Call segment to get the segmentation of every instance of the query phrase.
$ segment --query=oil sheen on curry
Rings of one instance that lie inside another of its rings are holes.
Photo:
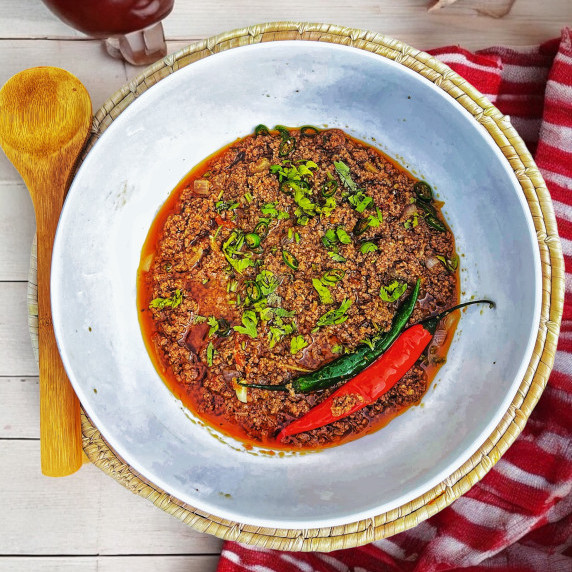
[[[259,127],[251,135],[230,144],[195,167],[172,194],[155,219],[143,249],[138,279],[138,300],[142,330],[149,353],[163,380],[190,410],[213,427],[250,445],[289,449],[330,447],[372,432],[421,399],[444,359],[459,316],[443,312],[458,303],[458,262],[453,235],[444,220],[429,184],[418,180],[379,151],[337,129]]]

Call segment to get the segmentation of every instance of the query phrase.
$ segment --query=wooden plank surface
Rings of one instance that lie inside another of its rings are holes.
[[[19,175],[0,152],[0,459],[0,572],[79,570],[113,572],[158,570],[170,572],[210,572],[215,570],[221,541],[195,532],[142,499],[130,493],[90,464],[77,474],[65,479],[47,479],[39,473],[39,436],[37,367],[30,346],[27,325],[26,284],[30,246],[35,226],[32,206]],[[285,20],[324,22],[382,32],[422,49],[448,44],[460,44],[472,50],[492,45],[529,46],[559,35],[561,27],[572,24],[572,0],[517,0],[508,16],[497,20],[477,15],[478,0],[460,0],[452,7],[430,14],[425,11],[431,0],[313,0],[176,0],[174,12],[164,21],[170,53],[195,40],[256,23]],[[55,18],[39,0],[0,0],[0,85],[19,70],[39,65],[54,65],[68,69],[80,78],[90,93],[95,109],[140,69],[107,57],[100,42],[88,39]]]
[[[30,250],[35,230],[35,223],[33,206],[27,190],[22,181],[4,181],[0,180],[0,281],[23,281],[27,280]],[[5,159],[3,153],[1,158]],[[2,168],[0,163],[0,172]]]
[[[15,555],[39,554],[44,555],[85,555],[216,554],[220,551],[221,542],[212,536],[196,532],[171,516],[159,510],[148,501],[128,491],[91,464],[84,465],[80,471],[66,478],[46,478],[40,473],[39,440],[19,441],[0,439],[0,484],[0,504],[2,511],[0,522],[0,554]]]
[[[0,361],[0,376],[34,376],[38,374],[38,368],[31,347],[27,323],[28,315],[26,297],[27,284],[23,282],[0,282],[0,349],[2,357]]]
[[[40,435],[38,414],[39,410],[39,388],[38,377],[0,377],[0,439],[38,439]]]
[[[480,48],[499,43],[516,46],[530,45],[558,35],[561,28],[572,20],[572,3],[568,0],[517,0],[509,14],[501,21],[478,15],[474,8],[475,2],[468,3],[461,0],[450,8],[427,14],[427,7],[433,3],[429,0],[362,0],[350,2],[323,0],[291,0],[287,2],[280,0],[176,0],[174,9],[164,22],[167,38],[189,40],[206,37],[237,28],[265,22],[288,20],[333,23],[345,26],[367,29],[393,36],[422,49],[448,44],[461,43],[469,49]],[[39,2],[31,0],[3,0],[0,10],[0,38],[84,38],[81,34],[62,23]]]
[[[89,92],[94,110],[98,109],[104,101],[127,81],[126,67],[123,62],[111,58],[105,54],[99,41],[74,41],[22,40],[16,41],[0,40],[0,85],[4,84],[11,76],[24,69],[38,66],[47,65],[65,68],[79,78]],[[9,162],[4,153],[0,153],[0,185],[7,181],[14,182],[21,181],[19,174]],[[0,212],[6,205],[4,197],[0,197]],[[5,24],[0,15],[0,31]]]
[[[0,558],[0,572],[118,572],[215,572],[219,556],[206,555],[188,556],[179,556],[161,555],[159,556],[82,556],[72,557],[68,556],[44,557],[10,557]]]

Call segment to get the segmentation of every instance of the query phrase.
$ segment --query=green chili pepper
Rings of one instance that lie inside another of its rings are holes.
[[[360,247],[361,254],[365,254],[377,251],[378,249],[377,245],[373,242],[369,241],[362,243]]]
[[[327,181],[322,185],[321,190],[321,194],[326,198],[333,196],[336,192],[338,188],[338,183],[336,180],[332,179]]]
[[[315,372],[300,376],[288,384],[272,385],[239,383],[244,386],[273,391],[289,391],[290,387],[296,392],[305,393],[326,389],[340,382],[348,380],[366,368],[388,349],[400,334],[407,324],[413,312],[420,291],[420,280],[418,279],[411,293],[399,308],[394,317],[389,331],[378,338],[373,340],[372,347],[368,345],[361,346],[353,353],[344,355],[327,364]]]
[[[312,137],[316,135],[320,132],[319,129],[313,126],[309,125],[305,125],[301,127],[300,128],[300,135],[303,137]]]
[[[437,212],[435,208],[431,203],[427,203],[422,201],[416,201],[417,206],[418,206],[424,211],[425,215],[430,215],[436,217],[437,217]]]
[[[293,193],[297,188],[306,189],[310,188],[309,182],[302,180],[294,180],[286,179],[281,181],[279,187],[281,192],[288,194]]]
[[[261,299],[262,293],[260,286],[256,281],[246,281],[245,284],[245,290],[248,297],[251,303],[254,303]]]
[[[413,189],[418,199],[425,202],[431,202],[433,199],[433,194],[432,189],[430,185],[424,181],[419,181],[414,184]]]
[[[266,237],[268,233],[268,223],[264,222],[259,222],[255,227],[253,232],[258,235],[262,239]]]
[[[323,283],[327,283],[327,285],[333,285],[342,280],[346,276],[346,271],[341,269],[335,269],[328,271],[323,275],[322,280]]]
[[[282,256],[284,261],[291,269],[296,270],[298,269],[299,265],[298,260],[290,253],[286,250],[282,250]]]
[[[254,233],[247,233],[245,236],[245,241],[247,245],[250,249],[254,249],[258,247],[260,245],[261,239],[259,235],[253,232]]]
[[[459,262],[459,258],[457,254],[453,254],[455,255],[450,259],[446,258],[447,257],[440,255],[435,256],[444,266],[449,273],[454,273],[458,267]]]
[[[280,144],[279,149],[279,156],[282,157],[288,156],[292,152],[293,152],[296,146],[296,139],[293,137],[289,137],[283,139]]]
[[[216,321],[218,321],[219,326],[215,334],[219,337],[228,337],[231,332],[231,327],[228,321],[224,318],[220,318]]]
[[[261,135],[265,136],[270,134],[269,130],[267,126],[263,124],[260,124],[255,127],[254,133],[255,137]]]
[[[428,225],[429,226],[436,230],[440,231],[441,232],[446,232],[447,230],[443,223],[435,216],[428,214],[426,215],[425,216],[425,220]]]
[[[362,234],[369,227],[370,223],[370,219],[368,218],[362,218],[357,221],[357,222],[354,227],[352,233],[356,236],[358,236]]]
[[[424,218],[427,224],[432,228],[441,232],[445,232],[448,230],[438,217],[437,212],[433,205],[429,203],[421,201],[417,201],[417,205],[424,211]]]
[[[289,129],[282,125],[275,125],[274,130],[278,131],[283,139],[286,139],[290,137],[290,134]]]

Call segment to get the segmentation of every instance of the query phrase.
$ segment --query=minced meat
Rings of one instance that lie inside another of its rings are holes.
[[[145,245],[139,283],[139,296],[149,348],[164,377],[168,377],[185,403],[200,416],[244,439],[272,446],[277,431],[331,394],[334,388],[310,395],[241,388],[237,383],[285,384],[303,372],[312,371],[388,329],[398,306],[421,277],[420,300],[411,318],[412,324],[458,301],[458,276],[454,269],[454,238],[437,214],[441,231],[428,224],[425,211],[415,201],[414,178],[374,148],[356,140],[339,130],[307,131],[293,130],[248,136],[238,140],[193,170],[159,213]],[[375,403],[322,428],[288,438],[288,446],[315,447],[333,444],[368,431],[382,418],[419,401],[428,386],[427,363],[417,363],[397,385]],[[349,408],[352,403],[338,403],[337,409]]]

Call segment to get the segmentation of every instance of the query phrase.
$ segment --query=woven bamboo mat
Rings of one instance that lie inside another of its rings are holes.
[[[541,318],[533,354],[522,383],[501,421],[470,459],[446,479],[425,494],[395,509],[371,518],[339,526],[305,530],[265,528],[226,520],[198,510],[169,495],[134,471],[111,449],[86,414],[82,411],[83,448],[88,458],[99,468],[133,492],[148,499],[160,508],[197,530],[227,539],[275,549],[298,551],[328,551],[358,546],[411,528],[444,508],[467,491],[487,473],[519,435],[546,385],[554,360],[564,299],[564,266],[551,199],[544,182],[526,147],[506,117],[460,76],[432,57],[400,42],[375,33],[332,25],[284,22],[258,25],[225,33],[193,44],[157,62],[112,96],[95,115],[91,134],[83,157],[116,117],[142,93],[159,81],[183,67],[218,52],[261,42],[291,40],[327,42],[352,46],[392,60],[413,70],[428,79],[458,101],[489,133],[509,162],[521,185],[532,215],[537,234],[542,270]],[[35,243],[30,268],[28,296],[31,338],[37,358],[37,302]]]

